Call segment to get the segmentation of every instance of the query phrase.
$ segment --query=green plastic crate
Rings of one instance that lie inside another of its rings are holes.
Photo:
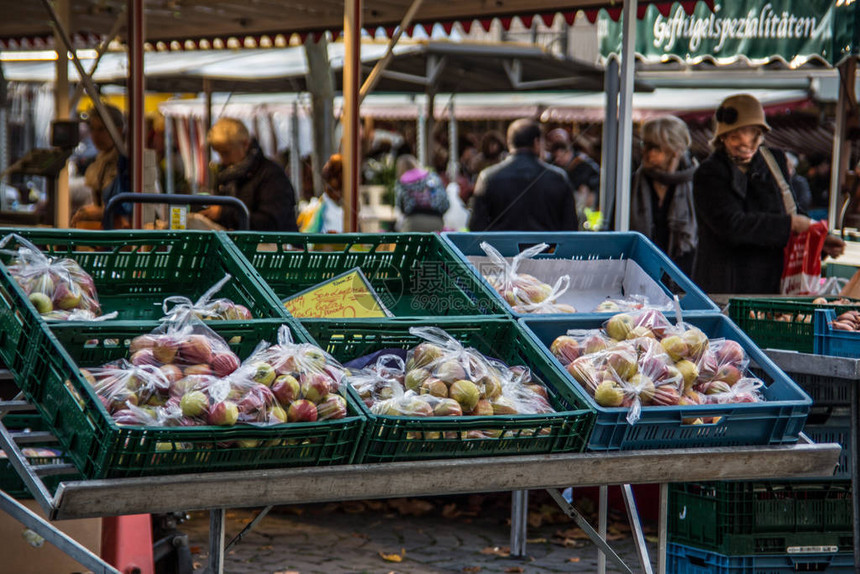
[[[672,484],[669,489],[668,534],[670,542],[691,546],[730,556],[762,554],[783,554],[793,547],[837,547],[839,552],[853,549],[853,526],[852,495],[850,481],[832,481],[818,482],[723,482]]]
[[[162,302],[167,296],[180,295],[196,300],[228,273],[234,277],[213,297],[226,298],[248,307],[254,318],[277,318],[289,316],[274,295],[264,287],[258,274],[250,273],[233,246],[219,233],[203,231],[96,231],[33,229],[10,229],[9,233],[16,233],[34,244],[50,257],[73,259],[93,277],[103,313],[118,311],[118,320],[154,320],[163,316]],[[7,265],[11,257],[4,254],[1,261]]]
[[[118,320],[154,320],[163,316],[162,302],[167,296],[180,295],[196,300],[228,273],[233,277],[214,297],[230,299],[249,308],[255,318],[289,318],[289,313],[256,273],[250,270],[230,242],[219,233],[187,231],[92,231],[37,229],[4,229],[0,237],[13,232],[35,244],[48,256],[72,258],[93,277],[103,313],[118,311]],[[24,375],[26,351],[33,347],[36,326],[43,321],[6,269],[12,257],[0,254],[0,358],[14,374]],[[13,241],[6,248],[17,249],[17,243]]]
[[[476,417],[416,417],[372,415],[350,387],[351,392],[367,417],[368,421],[357,462],[386,462],[461,457],[582,452],[588,442],[594,421],[595,412],[525,335],[513,320],[500,318],[483,318],[479,321],[462,317],[428,322],[350,321],[310,320],[302,322],[310,335],[325,349],[342,363],[385,349],[410,349],[423,340],[409,333],[411,325],[433,325],[442,329],[466,346],[474,347],[486,356],[496,358],[510,365],[526,365],[547,388],[555,413],[536,415],[515,415]],[[466,438],[465,433],[473,430],[489,431],[500,436],[492,438]]]
[[[397,317],[480,315],[506,315],[502,303],[465,263],[458,258],[439,236],[432,234],[410,233],[360,234],[308,234],[232,232],[227,235],[281,300],[288,298],[356,267],[360,268],[380,297],[384,305]]]
[[[833,309],[838,314],[851,309],[860,309],[860,300],[856,300],[858,305],[849,306],[826,304],[813,304],[813,297],[798,298],[730,298],[729,316],[759,347],[812,353],[814,346],[814,309]],[[839,297],[827,297],[829,301]]]
[[[170,428],[117,425],[110,417],[99,399],[79,373],[79,367],[95,367],[126,356],[131,338],[154,329],[156,323],[131,322],[89,323],[67,323],[41,329],[42,336],[32,358],[34,365],[26,379],[18,383],[30,402],[34,404],[78,469],[88,478],[109,478],[282,467],[323,466],[351,463],[365,419],[355,403],[348,397],[348,416],[338,420],[268,426],[237,425],[229,428],[207,426]],[[276,342],[277,332],[284,320],[258,320],[245,323],[219,322],[210,324],[242,359],[247,358],[260,340]],[[289,323],[296,342],[307,342],[303,330]]]
[[[29,499],[33,498],[32,494],[4,453],[0,457],[0,490],[17,499]],[[41,417],[37,414],[10,414],[2,418],[3,423],[9,431],[21,431],[27,429],[31,431],[41,431],[46,429]],[[72,471],[66,474],[45,476],[42,481],[50,492],[54,492],[61,481],[68,480],[74,480],[81,477],[77,472]],[[27,456],[30,465],[67,464],[71,462],[62,453],[58,456]],[[55,441],[23,444],[22,448],[38,448],[57,449],[58,445]]]

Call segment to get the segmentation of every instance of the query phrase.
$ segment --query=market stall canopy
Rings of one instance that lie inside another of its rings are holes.
[[[860,2],[836,0],[714,0],[712,9],[704,3],[699,3],[691,14],[678,4],[668,15],[649,5],[637,23],[635,52],[645,62],[682,62],[688,65],[749,65],[776,64],[789,69],[807,65],[837,65],[844,57],[858,54],[858,33],[860,29]],[[620,53],[622,25],[601,13],[598,28],[601,54]]]
[[[336,34],[343,28],[344,0],[168,0],[147,0],[145,7],[147,40],[154,46],[160,42],[170,49],[184,49],[190,47],[251,47],[286,46],[292,33],[306,34],[330,31]],[[536,16],[550,23],[559,12],[571,23],[581,9],[593,21],[599,9],[608,8],[610,17],[619,18],[622,3],[608,0],[499,0],[489,3],[484,0],[437,0],[423,3],[413,20],[414,24],[442,24],[449,32],[456,21],[468,30],[475,22],[487,29],[495,17],[507,29],[516,16],[528,27]],[[0,12],[8,15],[0,23],[0,45],[7,49],[45,47],[52,45],[52,29],[41,2],[33,0],[0,0]],[[100,35],[106,34],[122,11],[127,0],[69,0],[71,7],[71,31],[80,45],[94,46]],[[362,17],[364,28],[394,30],[412,3],[412,0],[366,0]],[[653,3],[662,13],[669,13],[671,2],[643,0],[641,8]],[[691,11],[697,1],[689,0],[680,3]]]
[[[532,45],[512,44],[483,44],[445,41],[424,41],[415,43],[401,43],[395,46],[393,57],[375,88],[376,92],[443,92],[447,93],[521,91],[555,89],[583,91],[601,91],[603,87],[603,70],[595,65],[575,60],[560,58]],[[145,55],[144,66],[148,90],[172,93],[203,91],[203,79],[208,79],[210,90],[217,92],[269,92],[304,91],[307,62],[303,47],[275,49],[194,51],[182,52],[150,52]],[[52,81],[55,73],[53,62],[4,62],[4,73],[8,81]],[[128,76],[125,53],[109,53],[103,56],[93,80],[103,84],[123,84]],[[363,66],[368,70],[385,54],[385,43],[364,42],[361,51]],[[329,56],[339,90],[345,50],[343,43],[335,42],[328,45]],[[78,81],[77,72],[70,63],[70,81]],[[639,82],[637,89],[644,92],[651,88]]]

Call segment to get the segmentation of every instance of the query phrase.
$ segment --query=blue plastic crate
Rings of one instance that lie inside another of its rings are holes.
[[[469,261],[470,256],[485,256],[480,244],[485,241],[507,258],[515,256],[531,246],[544,242],[550,246],[547,252],[538,255],[535,259],[582,259],[589,260],[626,259],[636,262],[644,271],[662,290],[669,298],[678,293],[682,310],[696,312],[720,312],[719,307],[698,287],[654,244],[642,234],[634,232],[564,232],[530,233],[490,232],[486,233],[442,233],[443,237],[486,284],[495,293],[477,269]],[[509,312],[518,317],[527,317],[531,315],[515,313],[511,307],[499,297]],[[593,314],[586,311],[577,315]],[[563,313],[549,316],[565,316]]]
[[[788,574],[798,572],[819,572],[829,574],[847,574],[854,573],[853,553],[839,552],[795,553],[775,555],[736,556],[730,557],[703,550],[672,543],[667,545],[667,571],[673,574]]]
[[[623,450],[720,446],[783,444],[796,442],[808,416],[812,402],[808,395],[792,381],[736,326],[723,315],[685,315],[685,321],[699,328],[710,338],[725,338],[739,342],[750,359],[760,366],[764,386],[761,390],[767,400],[759,403],[662,407],[647,407],[642,410],[641,418],[633,425],[627,422],[628,408],[607,408],[599,406],[577,382],[568,374],[570,381],[597,410],[597,420],[589,446],[589,450]],[[526,331],[540,343],[544,352],[560,365],[550,352],[549,347],[556,338],[571,329],[598,329],[606,318],[593,316],[578,317],[574,315],[563,318],[537,318],[520,320]],[[718,422],[710,424],[685,424],[686,419],[721,417]]]
[[[814,353],[820,355],[826,355],[844,357],[860,358],[860,332],[845,331],[832,328],[829,324],[836,319],[836,313],[831,309],[816,309],[814,323],[815,327],[814,334]]]

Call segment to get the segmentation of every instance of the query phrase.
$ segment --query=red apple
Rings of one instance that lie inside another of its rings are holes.
[[[214,353],[211,363],[212,369],[217,376],[224,377],[234,372],[240,365],[240,360],[232,351]]]
[[[316,421],[318,417],[318,413],[316,405],[311,401],[303,399],[299,399],[290,404],[287,413],[287,418],[288,422],[312,422]]]
[[[183,361],[189,364],[193,364],[210,363],[212,358],[212,347],[210,341],[206,336],[197,334],[192,334],[185,340],[181,342],[179,349],[179,355]]]
[[[337,394],[329,393],[323,399],[317,406],[318,420],[331,420],[344,418],[347,414],[347,404],[345,398]]]
[[[272,386],[272,391],[280,404],[286,407],[301,396],[301,385],[297,379],[290,375],[285,374],[277,377]]]
[[[208,421],[210,425],[225,426],[234,426],[238,420],[239,413],[237,405],[231,401],[226,400],[217,403],[210,408],[209,412]]]

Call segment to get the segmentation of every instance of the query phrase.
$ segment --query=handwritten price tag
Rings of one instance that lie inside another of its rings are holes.
[[[293,316],[300,318],[383,318],[391,315],[381,302],[377,294],[358,267],[328,281],[311,288],[284,302],[285,306]]]

